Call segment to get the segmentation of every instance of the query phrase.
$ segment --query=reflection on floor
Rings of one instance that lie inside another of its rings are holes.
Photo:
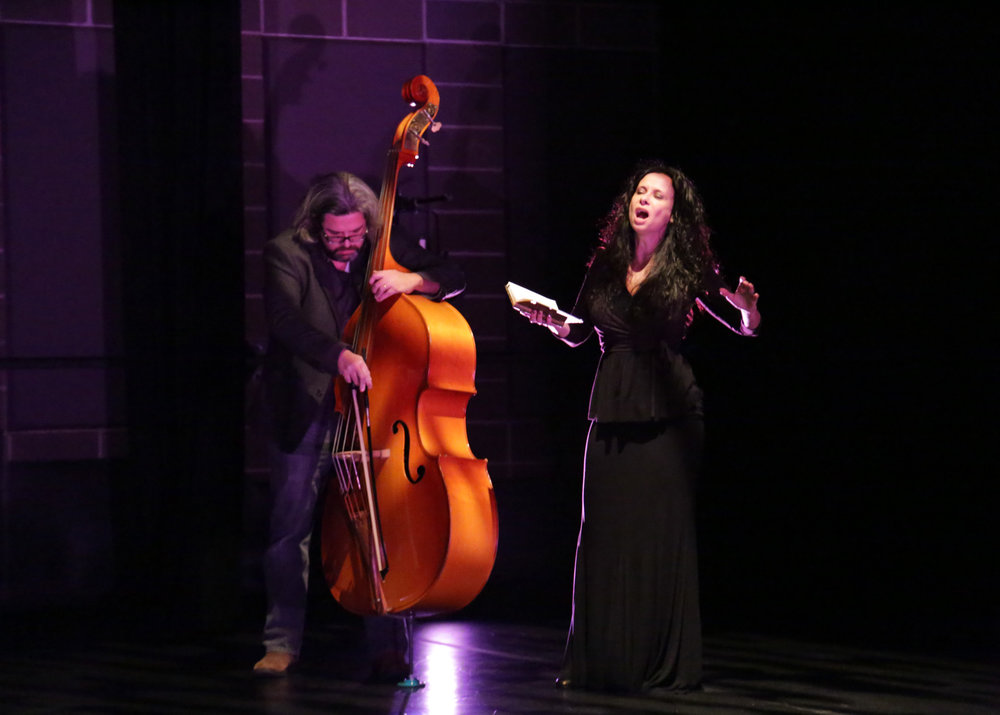
[[[368,668],[356,627],[340,622],[311,628],[300,664],[288,678],[254,679],[250,667],[260,653],[258,634],[249,632],[200,643],[152,643],[136,638],[27,637],[15,648],[5,648],[0,658],[0,700],[6,713],[76,712],[95,713],[402,713],[440,715],[511,713],[831,713],[986,714],[1000,712],[1000,681],[996,665],[969,659],[919,656],[739,634],[709,635],[706,639],[706,684],[703,693],[626,696],[559,690],[554,684],[565,636],[562,625],[457,619],[417,621],[414,642],[414,675],[422,687],[410,688],[366,683]]]

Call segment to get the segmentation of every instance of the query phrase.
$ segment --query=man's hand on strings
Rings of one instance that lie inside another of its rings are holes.
[[[367,365],[361,356],[349,350],[344,349],[341,353],[338,359],[338,369],[339,373],[347,383],[357,387],[362,392],[371,388],[372,384],[371,374]]]

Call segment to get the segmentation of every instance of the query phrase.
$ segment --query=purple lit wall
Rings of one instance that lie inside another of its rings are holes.
[[[3,189],[0,207],[3,321],[0,325],[0,426],[3,436],[0,487],[0,603],[37,603],[73,594],[74,598],[93,596],[107,590],[112,570],[108,460],[122,454],[124,441],[123,382],[120,368],[121,330],[114,172],[113,50],[109,3],[32,3],[7,0],[0,4],[0,169]]]
[[[489,460],[489,471],[497,492],[504,537],[493,581],[534,578],[552,566],[545,549],[520,548],[540,538],[562,546],[557,573],[568,582],[572,547],[574,487],[592,351],[580,355],[579,369],[554,369],[560,353],[549,339],[513,315],[504,291],[506,280],[534,286],[571,303],[593,228],[626,164],[658,139],[658,128],[650,132],[640,114],[617,102],[642,91],[654,103],[660,90],[657,3],[431,2],[378,4],[296,2],[244,4],[244,115],[247,192],[247,339],[260,350],[267,341],[261,306],[261,245],[285,227],[311,176],[342,168],[366,178],[377,191],[395,125],[409,110],[399,95],[403,81],[416,74],[427,74],[440,90],[439,133],[429,134],[417,165],[400,173],[399,194],[411,197],[448,195],[449,199],[400,216],[400,227],[457,260],[467,273],[468,290],[453,302],[469,322],[477,341],[477,395],[469,402],[468,427],[472,452]],[[259,453],[250,456],[246,512],[261,541],[267,468]],[[540,523],[533,515],[548,507],[555,517]],[[569,420],[551,419],[569,406]]]
[[[262,243],[284,227],[311,176],[334,169],[353,170],[377,188],[393,129],[408,109],[399,96],[403,80],[415,74],[428,74],[440,89],[442,130],[431,137],[416,166],[400,174],[400,194],[450,198],[400,216],[401,227],[459,261],[467,273],[468,291],[455,302],[477,336],[477,395],[470,401],[468,426],[473,452],[486,459],[500,499],[505,538],[495,576],[529,578],[550,567],[546,551],[522,547],[542,537],[560,545],[559,570],[567,580],[575,495],[579,438],[593,349],[569,368],[555,369],[558,352],[547,338],[514,317],[502,288],[514,279],[571,302],[594,225],[631,158],[658,137],[618,100],[640,90],[653,99],[659,91],[657,3],[404,1],[374,3],[356,0],[329,2],[244,0],[242,8],[246,341],[258,352],[267,342],[260,297]],[[127,458],[119,217],[113,0],[74,0],[40,3],[4,0],[0,4],[3,215],[4,290],[2,425],[4,444],[0,522],[4,546],[0,559],[0,603],[62,597],[67,582],[96,594],[107,588],[114,568],[108,515],[116,465]],[[245,500],[246,562],[253,564],[264,530],[266,475],[253,422],[248,421]],[[550,533],[519,530],[548,506],[554,507]],[[40,549],[49,555],[43,564],[29,557]],[[569,406],[574,419],[552,419]]]

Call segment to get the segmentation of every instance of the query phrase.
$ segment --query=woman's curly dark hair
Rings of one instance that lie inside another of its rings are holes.
[[[686,314],[704,288],[706,275],[717,269],[716,259],[710,245],[711,230],[707,224],[702,201],[692,181],[680,170],[657,160],[644,160],[637,165],[625,182],[610,211],[602,221],[599,236],[599,244],[590,261],[591,270],[599,273],[595,298],[607,305],[626,274],[635,250],[636,235],[629,222],[628,212],[631,199],[642,178],[651,173],[661,173],[670,177],[675,193],[671,219],[665,236],[653,255],[650,273],[636,293],[633,303],[634,318],[640,315],[662,315],[665,310],[671,319]]]

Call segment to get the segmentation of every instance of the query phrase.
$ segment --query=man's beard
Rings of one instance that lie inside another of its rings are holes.
[[[331,250],[325,244],[323,247],[324,252],[329,259],[341,263],[349,263],[355,259],[359,252],[357,248],[351,247],[340,247]]]

